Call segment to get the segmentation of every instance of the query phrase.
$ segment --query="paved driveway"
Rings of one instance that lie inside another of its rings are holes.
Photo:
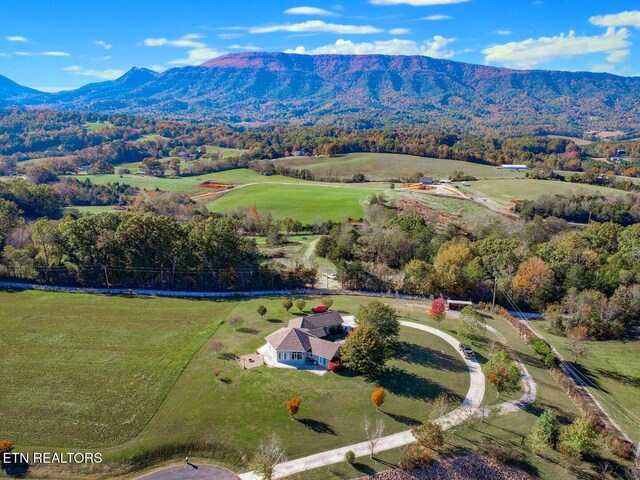
[[[186,465],[175,466],[163,469],[156,472],[150,473],[138,478],[138,480],[239,480],[238,476],[228,470],[219,467],[208,465]]]

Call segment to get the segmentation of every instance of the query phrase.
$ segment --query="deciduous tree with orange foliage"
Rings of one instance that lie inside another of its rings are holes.
[[[430,310],[430,317],[439,324],[443,320],[445,319],[446,313],[446,303],[444,297],[438,297],[432,302]]]
[[[484,366],[484,370],[488,381],[496,387],[498,394],[514,392],[520,388],[520,372],[517,366],[511,359],[505,350],[498,350]]]
[[[379,407],[384,403],[386,397],[386,393],[384,389],[380,386],[376,385],[373,392],[372,391],[371,399],[372,403],[376,406],[376,411],[379,411]]]
[[[532,257],[520,265],[514,278],[513,277],[512,285],[516,293],[523,299],[532,306],[538,308],[542,308],[547,300],[551,298],[553,294],[553,288],[555,281],[555,276],[553,271],[540,257]]]
[[[0,441],[0,457],[5,453],[10,453],[13,449],[13,445],[11,441],[5,439],[5,440]],[[0,462],[1,464],[1,459]]]
[[[294,397],[288,401],[287,404],[287,410],[290,415],[292,420],[293,420],[299,409],[301,401],[299,397]]]

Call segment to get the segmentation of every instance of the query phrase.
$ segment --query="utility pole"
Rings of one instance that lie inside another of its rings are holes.
[[[492,310],[495,308],[496,298],[497,280],[497,277],[494,277],[494,282],[493,295],[492,306]]]

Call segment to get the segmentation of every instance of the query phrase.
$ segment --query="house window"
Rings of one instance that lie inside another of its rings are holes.
[[[291,354],[292,360],[301,360],[304,358],[304,354],[299,352],[292,352]]]
[[[318,357],[318,363],[323,366],[326,366],[327,362],[328,361],[324,358],[320,357]]]

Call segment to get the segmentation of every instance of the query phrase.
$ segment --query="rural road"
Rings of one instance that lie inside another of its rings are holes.
[[[466,359],[458,349],[459,341],[450,335],[438,329],[412,322],[400,321],[401,326],[416,329],[430,333],[442,339],[451,345],[460,355],[464,361],[470,374],[470,386],[465,398],[459,408],[437,419],[436,422],[445,430],[462,423],[476,413],[484,398],[485,388],[485,379],[481,368],[477,361]],[[344,462],[346,451],[353,451],[358,458],[370,454],[370,446],[368,442],[361,442],[286,462],[276,466],[274,478],[276,479],[324,466]],[[409,429],[395,434],[380,438],[375,447],[375,452],[385,451],[413,443],[415,439]],[[241,480],[259,480],[260,477],[251,472],[240,475]]]
[[[147,474],[138,478],[137,480],[239,480],[238,476],[230,471],[219,467],[208,465],[189,465],[185,464],[177,466],[170,467]]]

